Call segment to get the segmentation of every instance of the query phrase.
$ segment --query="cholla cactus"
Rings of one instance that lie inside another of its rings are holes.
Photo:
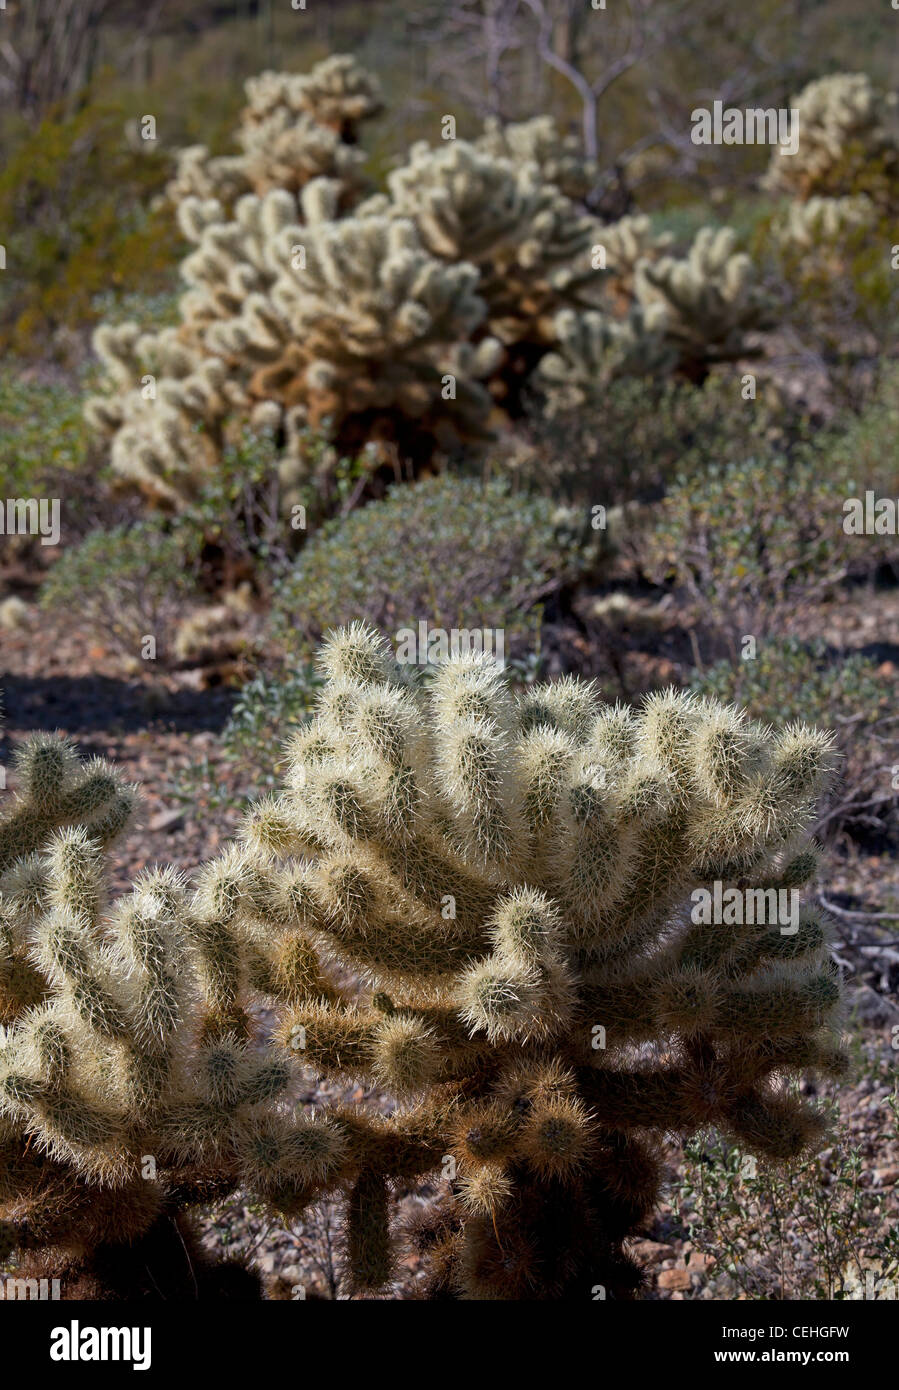
[[[142,334],[137,324],[128,323],[117,326],[101,325],[94,334],[94,346],[104,366],[112,395],[91,397],[85,404],[85,417],[94,430],[110,439],[112,467],[123,477],[128,478],[149,497],[175,508],[193,498],[220,456],[226,419],[241,397],[223,361],[186,344],[173,329],[154,334]]]
[[[356,142],[358,123],[377,114],[382,108],[380,88],[376,78],[360,65],[352,55],[334,55],[319,63],[308,75],[295,79],[299,103],[318,123],[336,129],[345,141]],[[279,79],[277,74],[270,74],[270,90],[274,90]],[[283,75],[279,81],[285,85]]]
[[[807,199],[814,195],[832,197],[866,194],[886,209],[896,206],[896,178],[899,173],[899,141],[895,126],[895,100],[877,92],[866,74],[836,74],[809,83],[790,103],[799,113],[799,144],[797,154],[787,157],[774,153],[765,181],[767,189]]]
[[[647,215],[633,215],[605,225],[598,230],[596,242],[604,248],[606,268],[609,274],[606,290],[613,298],[620,310],[627,312],[634,303],[636,272],[639,265],[654,262],[671,247],[672,235],[655,233],[652,229],[651,220]]]
[[[599,169],[596,163],[585,158],[579,140],[573,136],[562,136],[552,115],[543,115],[522,122],[505,124],[491,116],[485,121],[483,134],[474,141],[477,148],[497,158],[510,160],[517,165],[537,165],[542,181],[556,186],[565,196],[575,201],[583,200],[597,181]]]
[[[675,370],[694,380],[703,379],[712,363],[734,359],[747,353],[746,330],[765,326],[767,311],[748,256],[733,253],[735,236],[731,229],[701,229],[685,260],[658,254],[663,246],[650,235],[648,220],[634,218],[601,230],[623,274],[619,287],[630,277],[633,297],[619,295],[619,304],[629,305],[625,317],[614,317],[607,312],[562,310],[555,319],[554,331],[558,346],[539,364],[538,377],[544,385],[571,387],[585,395],[600,388],[613,377]]]
[[[636,299],[645,311],[663,309],[665,317],[665,336],[678,348],[680,371],[691,378],[702,379],[711,363],[733,360],[747,354],[746,333],[768,325],[768,309],[750,257],[734,252],[736,235],[732,228],[701,228],[685,258],[664,256],[654,263],[638,262],[635,278]]]
[[[462,259],[476,266],[480,274],[479,291],[488,306],[488,326],[500,340],[520,350],[528,342],[545,345],[552,340],[552,315],[562,304],[595,302],[604,276],[593,268],[590,251],[599,227],[556,188],[543,180],[537,164],[514,164],[459,140],[435,150],[423,142],[413,145],[408,163],[388,176],[393,215],[413,219],[427,248],[435,255],[456,263]]]
[[[387,1189],[440,1163],[452,1179],[453,1202],[420,1237],[433,1262],[433,1293],[473,1298],[590,1297],[597,1283],[620,1295],[639,1282],[621,1242],[652,1207],[659,1175],[656,1139],[715,1123],[753,1154],[783,1160],[805,1151],[821,1134],[821,1118],[784,1084],[797,1069],[841,1070],[831,1026],[841,990],[827,960],[825,924],[807,912],[789,935],[772,926],[694,925],[687,904],[697,887],[796,889],[815,869],[802,833],[829,760],[828,738],[797,726],[775,736],[729,709],[666,691],[635,712],[600,705],[593,687],[567,679],[514,698],[489,658],[459,657],[438,668],[424,695],[399,678],[384,643],[358,626],[332,636],[322,655],[327,679],[316,720],[292,739],[286,793],[257,807],[246,830],[260,867],[276,883],[268,937],[289,900],[293,927],[276,949],[269,988],[284,1001],[280,1037],[301,1042],[306,1063],[329,1076],[364,1079],[393,1092],[401,1103],[389,1124],[353,1119],[368,1154],[349,1202],[351,1260],[358,1285],[378,1285],[390,1277]],[[372,992],[364,1004],[333,984],[333,963],[362,975]]]
[[[241,1181],[259,1186],[272,1179],[268,1160],[254,1177],[256,1154],[282,1146],[280,1173],[301,1192],[306,1178],[332,1171],[345,1143],[326,1121],[295,1114],[283,1101],[291,1076],[289,1060],[276,1049],[251,1046],[246,1016],[233,1004],[241,983],[241,957],[230,936],[237,855],[204,876],[191,896],[177,873],[167,869],[141,875],[130,894],[106,910],[104,851],[125,830],[136,796],[103,762],[80,765],[66,741],[40,735],[26,744],[18,757],[22,793],[0,822],[0,1011],[5,1022],[0,1049],[0,1212],[5,1246],[19,1252],[19,1275],[60,1277],[65,1297],[195,1296],[202,1292],[252,1293],[255,1284],[234,1271],[212,1270],[183,1219],[182,1208],[226,1193]],[[255,879],[242,877],[241,896]]]
[[[182,228],[197,247],[181,266],[189,288],[181,300],[182,327],[144,335],[135,324],[99,328],[93,341],[106,369],[108,395],[90,399],[85,410],[90,424],[111,439],[112,466],[167,504],[177,505],[193,498],[238,422],[247,420],[270,431],[283,449],[282,472],[292,478],[303,473],[302,432],[310,425],[323,427],[340,447],[356,447],[375,439],[418,445],[417,455],[484,435],[491,399],[481,381],[497,368],[501,348],[490,335],[470,340],[487,315],[473,264],[446,264],[423,248],[412,222],[374,216],[337,218],[337,188],[330,180],[315,180],[297,197],[284,189],[240,198],[230,220],[217,200],[186,199],[178,212]]]
[[[871,227],[876,222],[877,214],[875,204],[865,195],[836,198],[812,197],[806,201],[794,201],[789,204],[784,217],[774,228],[775,236],[782,247],[800,252],[832,250],[838,252],[845,237],[857,231]]]
[[[636,375],[666,370],[676,363],[677,353],[665,337],[666,314],[662,306],[653,306],[645,315],[636,307],[624,321],[596,311],[561,310],[555,321],[557,348],[543,358],[538,369],[538,379],[548,388],[573,388],[582,399],[605,387],[609,381],[623,375]]]
[[[827,737],[794,725],[776,736],[722,706],[665,691],[636,712],[601,705],[592,686],[566,679],[513,698],[492,659],[462,655],[439,666],[423,690],[403,678],[382,638],[360,626],[336,633],[322,651],[326,679],[315,720],[292,736],[286,790],[249,811],[238,844],[201,869],[192,893],[171,870],[141,876],[131,894],[104,913],[101,852],[131,807],[104,770],[76,772],[59,744],[40,741],[25,757],[27,797],[11,818],[0,885],[6,952],[3,991],[11,1023],[0,1059],[5,1209],[21,1244],[83,1250],[105,1241],[140,1240],[171,1202],[242,1186],[293,1217],[329,1189],[346,1193],[351,1277],[360,1291],[388,1285],[393,1263],[391,1189],[440,1170],[451,1179],[451,1196],[415,1234],[432,1261],[432,1294],[470,1298],[584,1298],[628,1295],[640,1281],[622,1246],[656,1199],[659,1138],[717,1124],[752,1154],[786,1161],[817,1142],[822,1120],[786,1083],[798,1071],[840,1072],[833,1028],[840,987],[828,963],[826,925],[807,912],[786,932],[773,925],[698,924],[688,908],[696,889],[788,893],[812,876],[815,860],[802,838],[831,756]],[[289,1104],[296,1062],[332,1078],[363,1079],[397,1098],[389,1119],[337,1104],[312,1118]],[[274,1042],[259,1038],[250,1007],[261,995],[281,1016]],[[349,970],[367,983],[364,998],[344,983]],[[53,833],[73,813],[88,823]],[[140,1176],[150,1155],[157,1176]]]
[[[680,372],[701,377],[709,363],[742,354],[744,332],[762,321],[748,260],[732,254],[732,234],[702,231],[684,263],[665,255],[669,238],[654,235],[647,218],[631,218],[603,227],[551,180],[575,178],[572,150],[543,119],[503,130],[491,126],[481,142],[413,146],[408,162],[388,176],[389,192],[358,203],[356,125],[378,107],[372,80],[348,58],[323,63],[307,77],[267,72],[247,86],[249,101],[238,138],[245,154],[216,162],[196,148],[186,151],[175,190],[180,230],[195,246],[181,267],[186,283],[178,329],[145,334],[134,324],[99,330],[94,343],[107,371],[104,395],[87,403],[88,420],[110,441],[113,467],[171,508],[190,501],[248,422],[275,440],[283,500],[314,506],[319,477],[310,465],[310,430],[321,430],[339,452],[371,444],[378,464],[395,468],[397,452],[417,465],[488,438],[500,410],[512,416],[524,409],[524,389],[547,352],[569,350],[559,341],[562,308],[616,318],[603,331],[615,347],[602,370],[663,370],[675,359]],[[639,353],[664,308],[666,343],[679,351]]]
[[[262,365],[250,382],[251,395],[289,407],[302,407],[304,420],[327,427],[334,438],[347,439],[346,423],[354,417],[366,418],[372,435],[394,434],[404,420],[428,423],[431,413],[459,421],[461,433],[482,429],[490,399],[477,381],[494,366],[498,348],[488,337],[475,347],[468,340],[486,312],[477,291],[477,271],[465,263],[447,266],[426,251],[410,221],[368,216],[285,230],[279,236],[282,271],[270,290],[268,317],[258,299],[249,298],[243,316],[216,330],[214,343],[235,353],[250,352]],[[296,267],[289,252],[298,239],[304,244],[305,265]],[[443,388],[452,379],[450,404]],[[280,338],[275,337],[273,317],[278,318]],[[267,343],[258,330],[260,323],[269,334]]]
[[[363,185],[361,170],[363,156],[355,147],[359,122],[378,113],[381,106],[376,79],[349,56],[339,54],[317,65],[308,75],[266,72],[246,82],[247,101],[236,136],[241,155],[211,158],[205,146],[192,146],[180,151],[175,176],[166,189],[168,198],[177,206],[187,197],[216,198],[228,207],[245,192],[264,193],[275,187],[296,193],[314,178],[327,177],[341,184],[341,201],[345,206],[358,197]]]

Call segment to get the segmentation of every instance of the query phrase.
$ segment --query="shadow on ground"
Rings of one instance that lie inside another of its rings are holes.
[[[55,676],[48,678],[6,675],[0,670],[4,732],[9,734],[58,729],[68,733],[100,732],[118,734],[140,731],[152,725],[162,725],[176,732],[193,733],[222,730],[238,693],[234,690],[220,687],[200,691],[185,689],[169,691],[161,687],[102,676]]]

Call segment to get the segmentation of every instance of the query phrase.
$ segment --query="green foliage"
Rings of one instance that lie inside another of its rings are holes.
[[[195,590],[196,550],[191,548],[189,532],[170,533],[158,522],[150,521],[92,532],[81,544],[66,549],[52,568],[40,594],[43,607],[76,613],[96,630],[98,636],[135,660],[139,657],[144,636],[156,638],[158,659],[164,662],[173,660],[172,642],[175,623],[181,615],[183,602]]]
[[[735,460],[787,442],[804,429],[803,422],[792,418],[783,407],[742,400],[739,374],[711,376],[700,389],[681,380],[652,377],[626,377],[610,381],[601,391],[587,392],[561,386],[532,399],[528,420],[529,449],[509,443],[507,466],[536,481],[552,495],[607,505],[658,497],[679,475],[701,477],[723,458]]]
[[[67,483],[67,506],[78,507],[80,491],[87,484],[85,459],[88,451],[89,431],[82,414],[82,398],[79,392],[55,382],[43,382],[27,375],[21,367],[5,366],[0,373],[0,461],[5,497],[45,497],[50,487],[63,481]],[[71,475],[81,475],[75,483]]]
[[[808,1158],[789,1172],[756,1164],[736,1145],[717,1134],[696,1135],[685,1147],[685,1172],[674,1199],[680,1221],[695,1247],[716,1257],[715,1277],[724,1274],[727,1283],[717,1289],[718,1296],[757,1299],[799,1299],[895,1298],[899,1270],[889,1187],[873,1188],[866,1180],[866,1164],[846,1124],[839,1125],[834,1105],[835,1143],[828,1155]]]
[[[448,474],[392,489],[386,498],[326,524],[307,544],[289,574],[277,585],[273,609],[274,632],[290,655],[306,653],[332,624],[364,619],[393,634],[401,627],[416,628],[420,619],[437,628],[504,628],[507,651],[519,655],[535,643],[539,627],[539,605],[596,563],[599,532],[589,532],[589,520],[541,496],[514,491],[502,478],[487,482]]]
[[[285,731],[298,729],[310,716],[321,680],[311,659],[299,666],[293,663],[275,677],[261,670],[240,690],[221,735],[220,753],[229,775],[224,779],[221,774],[221,762],[211,760],[206,752],[183,772],[171,790],[172,797],[199,814],[222,809],[242,809],[261,789],[275,787],[283,758],[281,747]]]
[[[0,342],[4,350],[28,354],[45,348],[57,328],[74,328],[95,318],[94,299],[115,287],[164,286],[177,253],[178,241],[168,216],[145,211],[148,201],[164,184],[165,164],[149,141],[136,148],[129,143],[124,126],[132,113],[125,104],[92,103],[71,116],[48,114],[36,129],[14,136],[6,131],[12,152],[0,175],[0,224],[3,228],[8,264],[0,285]]]
[[[684,589],[694,604],[702,606],[707,621],[735,631],[758,632],[758,621],[773,622],[798,586],[823,594],[846,574],[855,548],[841,530],[843,490],[821,476],[814,464],[775,455],[710,469],[703,478],[681,478],[647,519],[638,543],[647,573],[657,582],[668,582]]]
[[[774,629],[800,593],[805,599],[825,596],[848,576],[872,576],[882,564],[897,563],[896,539],[890,535],[846,534],[844,503],[871,490],[879,497],[899,497],[899,480],[893,447],[897,415],[895,375],[886,374],[879,393],[861,415],[844,414],[832,428],[787,453],[768,453],[711,468],[701,475],[681,476],[652,513],[646,513],[635,543],[647,572],[657,582],[671,582],[702,608],[704,623],[733,634]]]

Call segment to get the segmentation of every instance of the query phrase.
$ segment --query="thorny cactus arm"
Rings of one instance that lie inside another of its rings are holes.
[[[240,1182],[268,1196],[284,1189],[292,1203],[307,1201],[341,1167],[348,1139],[327,1117],[296,1115],[284,1099],[291,1077],[290,1059],[276,1047],[256,1044],[243,1007],[251,955],[232,934],[228,874],[206,873],[192,895],[175,871],[161,870],[141,876],[127,897],[106,905],[104,851],[126,828],[136,796],[104,763],[80,764],[65,741],[38,735],[18,755],[21,790],[0,823],[0,1009],[5,1026],[0,1047],[0,1213],[7,1237],[32,1269],[44,1259],[79,1288],[102,1289],[109,1256],[94,1271],[91,1252],[114,1249],[140,1282],[149,1248],[156,1258],[169,1242],[170,1217],[185,1205],[227,1192]]]
[[[840,1073],[835,1027],[841,989],[828,961],[826,925],[808,912],[787,932],[751,914],[706,925],[688,907],[698,892],[790,893],[815,872],[804,834],[831,757],[828,737],[795,725],[775,735],[727,707],[664,691],[636,711],[602,705],[592,685],[565,679],[515,698],[491,659],[461,656],[439,667],[425,690],[402,679],[380,637],[359,625],[332,635],[321,654],[327,679],[315,719],[291,738],[286,788],[248,811],[239,842],[202,869],[192,891],[171,870],[145,875],[111,911],[104,908],[102,846],[119,793],[105,782],[85,824],[57,830],[66,813],[84,814],[91,774],[27,753],[26,797],[4,824],[7,863],[0,882],[8,1036],[0,1057],[0,1117],[6,1142],[3,1193],[23,1242],[74,1244],[141,1234],[171,1193],[241,1185],[292,1217],[329,1188],[347,1192],[351,1270],[356,1288],[380,1287],[391,1277],[390,1188],[439,1169],[452,1175],[452,1201],[419,1236],[431,1252],[434,1294],[472,1298],[587,1297],[596,1283],[623,1297],[640,1281],[622,1246],[656,1199],[659,1139],[714,1123],[750,1151],[775,1161],[797,1156],[817,1141],[822,1120],[786,1083],[801,1069]],[[394,1095],[397,1108],[386,1118],[339,1105],[311,1118],[289,1102],[298,1061],[322,1075],[363,1080]],[[273,1002],[280,1019],[274,1040],[261,1038],[250,1007],[260,996]],[[139,1159],[149,1153],[159,1161],[159,1182],[141,1181]],[[349,970],[368,986],[362,997],[342,982]],[[21,1166],[26,1141],[38,1153]]]
[[[544,344],[552,340],[552,314],[564,304],[590,304],[596,301],[604,276],[592,266],[591,247],[598,236],[598,223],[581,212],[558,188],[544,180],[536,163],[514,163],[459,140],[436,151],[422,141],[411,148],[409,163],[389,175],[391,213],[414,221],[425,246],[436,256],[455,262],[462,260],[474,264],[480,272],[479,292],[486,301],[489,328],[502,342]]]
[[[665,335],[678,350],[680,370],[689,376],[702,376],[711,363],[731,360],[747,354],[746,333],[767,326],[768,308],[756,278],[756,271],[748,255],[734,253],[735,233],[731,228],[702,228],[684,260],[665,255],[653,264],[643,260],[637,264],[635,283],[637,301],[645,311],[659,307],[666,314]]]
[[[592,687],[565,680],[514,700],[489,659],[457,659],[438,671],[426,697],[404,685],[375,634],[357,627],[334,636],[323,653],[328,680],[315,722],[294,737],[286,792],[257,806],[244,827],[246,843],[277,884],[267,920],[284,924],[284,898],[291,900],[290,928],[272,949],[267,988],[282,1001],[281,1040],[302,1039],[303,1057],[316,1071],[385,1087],[402,1101],[391,1122],[354,1121],[361,1170],[371,1172],[350,1203],[357,1282],[385,1273],[383,1179],[410,1177],[446,1155],[456,1166],[453,1210],[433,1240],[436,1290],[468,1297],[577,1297],[598,1281],[623,1294],[637,1280],[620,1244],[655,1200],[658,1138],[715,1123],[755,1154],[778,1160],[802,1153],[820,1134],[821,1118],[784,1085],[784,1077],[804,1067],[839,1073],[841,1062],[833,1031],[841,990],[827,960],[827,928],[810,914],[787,936],[772,926],[696,925],[685,907],[696,888],[796,888],[815,868],[802,839],[817,789],[830,766],[829,740],[797,726],[775,736],[724,707],[667,691],[636,712],[601,706]],[[331,960],[349,967],[370,984],[370,1003],[352,1002],[326,979]]]
[[[317,65],[308,75],[266,72],[246,82],[247,100],[236,136],[242,154],[211,158],[205,146],[192,146],[180,151],[175,176],[167,187],[167,197],[177,207],[186,197],[216,198],[229,207],[245,193],[263,194],[276,187],[296,193],[314,178],[324,177],[339,181],[342,201],[351,202],[362,190],[361,166],[365,159],[355,147],[359,122],[376,115],[381,105],[376,80],[351,57],[337,55]]]

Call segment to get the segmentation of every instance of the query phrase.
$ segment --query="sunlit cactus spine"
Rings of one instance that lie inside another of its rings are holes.
[[[213,1004],[223,989],[208,961],[216,930],[174,870],[142,874],[126,898],[107,904],[106,853],[126,828],[135,806],[136,792],[100,760],[81,763],[65,739],[39,734],[23,744],[16,758],[16,792],[8,791],[0,820],[0,1016],[0,1216],[5,1246],[15,1256],[17,1276],[58,1278],[65,1298],[194,1296],[213,1292],[258,1297],[258,1285],[238,1269],[211,1267],[185,1218],[185,1208],[230,1190],[253,1170],[253,1147],[261,1133],[282,1145],[302,1127],[280,1103],[291,1070],[277,1050],[255,1052],[236,1013],[227,1029],[202,990],[208,973]],[[289,1174],[295,1182],[310,1170],[294,1161]]]
[[[431,1295],[471,1299],[555,1299],[630,1296],[642,1278],[624,1248],[657,1199],[662,1138],[716,1125],[745,1151],[774,1162],[796,1158],[819,1143],[824,1121],[789,1081],[802,1070],[839,1075],[839,982],[829,961],[827,925],[807,911],[796,924],[703,925],[692,910],[696,889],[798,889],[816,870],[805,829],[832,758],[828,736],[796,725],[775,734],[729,708],[667,690],[637,710],[602,705],[593,686],[567,679],[514,696],[497,665],[481,655],[452,658],[421,688],[394,664],[389,648],[372,631],[359,626],[332,635],[321,654],[326,678],[315,720],[293,736],[286,790],[256,806],[245,823],[246,870],[231,860],[238,910],[259,917],[260,985],[280,1001],[280,1038],[316,1072],[392,1091],[398,1105],[390,1120],[332,1111],[347,1137],[347,1166],[334,1179],[349,1186],[350,1256],[357,1288],[387,1285],[386,1192],[434,1170],[450,1178],[450,1197],[414,1235],[432,1263]],[[362,999],[336,982],[348,970],[368,985]]]
[[[201,869],[190,887],[171,869],[143,875],[124,899],[106,904],[104,850],[126,823],[132,797],[105,768],[80,768],[66,745],[38,738],[20,756],[24,791],[0,825],[5,1039],[0,1055],[0,1209],[27,1269],[63,1268],[80,1294],[134,1289],[135,1266],[171,1270],[171,1213],[239,1187],[293,1221],[326,1192],[345,1193],[350,1285],[358,1294],[390,1289],[401,1235],[393,1230],[393,1196],[421,1179],[448,1179],[447,1196],[413,1234],[431,1264],[431,1296],[473,1299],[568,1299],[630,1296],[641,1284],[624,1242],[648,1216],[658,1192],[661,1139],[716,1125],[746,1152],[781,1163],[814,1149],[824,1122],[791,1083],[802,1071],[839,1076],[839,982],[829,961],[827,925],[792,897],[816,871],[805,831],[833,756],[827,735],[795,725],[775,735],[732,709],[666,690],[635,711],[602,705],[594,687],[568,678],[515,695],[490,657],[462,655],[439,665],[425,683],[412,678],[373,631],[358,625],[332,635],[321,653],[326,678],[315,718],[290,738],[285,789],[250,808],[237,842]],[[292,1098],[308,1074],[365,1083],[394,1097],[388,1114],[337,1104],[309,1113]],[[789,917],[696,915],[698,894],[738,898],[790,903]],[[261,1001],[278,1014],[274,1035],[259,1023]]]

